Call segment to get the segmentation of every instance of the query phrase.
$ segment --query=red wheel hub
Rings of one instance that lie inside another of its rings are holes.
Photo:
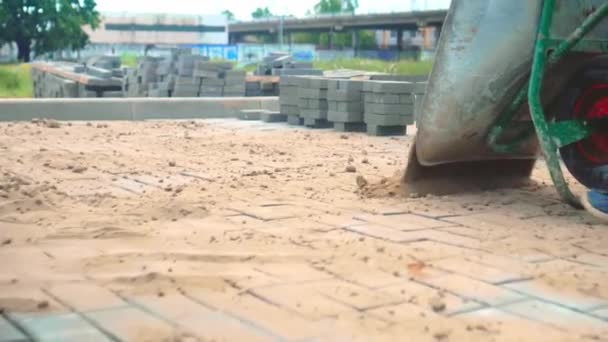
[[[574,117],[581,119],[588,120],[608,118],[608,84],[596,84],[584,91],[576,103]],[[576,143],[577,149],[587,160],[597,164],[608,164],[608,133],[604,132],[596,132],[589,137]]]

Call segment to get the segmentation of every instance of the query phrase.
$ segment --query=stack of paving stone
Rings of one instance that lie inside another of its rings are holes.
[[[121,86],[121,82],[119,78],[114,77],[112,71],[92,66],[88,67],[82,64],[69,63],[63,62],[55,62],[51,63],[33,63],[31,66],[31,77],[33,84],[33,96],[36,98],[67,98],[90,97],[122,97]]]
[[[177,60],[176,73],[169,77],[169,83],[173,85],[172,97],[198,97],[200,88],[199,79],[195,74],[199,63],[208,61],[207,57],[196,55],[180,55]]]
[[[325,128],[333,126],[327,119],[328,107],[327,97],[328,79],[320,77],[301,77],[297,79],[298,87],[298,107],[300,112],[299,116],[304,119],[304,125],[313,128]]]
[[[199,95],[202,97],[240,96],[245,96],[245,82],[246,72],[239,70],[231,70],[232,64],[228,62],[219,62],[201,61],[196,64],[194,75],[195,79],[194,82],[199,88]]]
[[[367,127],[367,133],[375,136],[398,135],[402,135],[406,134],[406,126],[414,123],[413,93],[415,84],[410,82],[386,81],[368,81],[363,84],[364,108],[364,121]]]
[[[267,81],[259,80],[253,81],[246,81],[246,92],[245,96],[279,96],[280,91],[279,84],[276,82]]]
[[[303,119],[299,117],[300,111],[298,106],[299,100],[298,94],[299,76],[282,76],[279,83],[280,95],[279,94],[280,113],[286,115],[288,123],[294,125],[303,125]]]
[[[321,76],[323,75],[323,71],[319,69],[314,69],[312,62],[303,62],[293,61],[293,57],[287,53],[283,52],[271,52],[268,56],[264,57],[261,63],[259,64],[255,73],[257,75],[274,75],[278,76],[289,75],[314,75]]]
[[[149,90],[154,89],[154,85],[157,81],[157,69],[161,60],[158,58],[147,57],[139,61],[137,68],[127,68],[123,70],[123,92],[125,97],[147,97]]]
[[[362,93],[364,81],[359,80],[337,79],[329,79],[328,84],[327,98],[328,108],[327,119],[332,122],[335,130],[346,132],[363,132],[367,129],[364,120],[364,106]]]

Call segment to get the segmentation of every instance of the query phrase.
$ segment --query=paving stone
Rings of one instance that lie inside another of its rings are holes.
[[[524,299],[526,297],[503,287],[492,285],[463,276],[454,274],[449,274],[427,279],[420,279],[421,282],[430,286],[449,291],[461,297],[470,299],[490,305],[495,306],[511,303]]]
[[[372,223],[375,223],[391,227],[392,228],[404,231],[416,230],[420,230],[432,228],[438,228],[452,225],[451,223],[447,223],[442,221],[411,214],[387,215],[382,215],[360,214],[361,215],[356,215],[352,218]]]
[[[497,268],[492,267],[469,261],[463,258],[450,258],[441,260],[433,262],[433,267],[437,267],[444,270],[463,275],[492,284],[496,284],[510,281],[519,280],[527,278],[525,275],[508,272]]]
[[[333,127],[333,123],[328,121],[327,120],[322,118],[320,119],[308,117],[302,115],[304,118],[304,125],[310,128],[322,129],[323,128],[331,128]]]
[[[406,94],[407,95],[391,94],[364,93],[363,98],[364,102],[372,104],[389,104],[396,105],[394,104],[411,105],[414,103],[412,95]]]
[[[576,258],[572,258],[574,261],[588,264],[596,266],[603,268],[608,268],[608,256],[592,253],[587,253],[583,254],[580,254],[576,255]]]
[[[349,226],[346,230],[362,234],[368,236],[392,241],[397,242],[405,242],[420,241],[426,239],[420,236],[413,236],[404,231],[375,224],[362,224],[364,225]]]
[[[267,112],[261,114],[261,120],[264,122],[269,122],[267,123],[276,122],[283,122],[287,121],[287,116],[286,114],[282,114],[279,112]]]
[[[361,122],[337,122],[333,122],[333,127],[336,131],[343,132],[366,132],[366,128],[367,129],[365,124]],[[333,120],[329,120],[329,121],[333,121]]]
[[[336,122],[341,122],[345,123],[349,122],[358,123],[363,123],[363,113],[361,112],[341,112],[329,110],[327,113],[327,118],[329,121]]]
[[[63,314],[11,314],[12,319],[18,322],[21,327],[31,336],[36,340],[41,341],[72,341],[76,342],[83,341],[113,341],[110,338],[77,314],[73,313],[65,313]]]
[[[377,288],[386,287],[400,282],[404,279],[395,276],[395,275],[370,266],[366,264],[353,262],[348,263],[336,262],[331,264],[324,266],[324,270],[332,274],[341,279],[353,282],[357,284],[365,286],[369,288]]]
[[[319,89],[327,89],[328,87],[328,79],[324,78],[316,77],[314,77],[310,79],[310,88]]]
[[[327,93],[327,99],[329,100],[338,101],[355,102],[359,101],[359,103],[362,99],[362,95],[361,92],[347,91],[336,89],[330,89]]]
[[[125,341],[137,340],[144,337],[146,332],[153,332],[156,339],[172,338],[176,330],[166,322],[143,311],[133,307],[123,307],[121,308],[115,308],[106,310],[96,311],[86,313],[86,316],[93,321],[103,329],[111,334],[118,339]]]
[[[389,322],[394,322],[400,324],[400,326],[406,326],[415,324],[417,325],[421,323],[421,319],[428,317],[428,319],[439,320],[442,317],[429,310],[417,305],[409,303],[402,303],[395,305],[382,307],[366,311],[367,313],[380,318]]]
[[[374,81],[372,91],[375,93],[383,93],[404,94],[408,94],[413,92],[415,88],[415,83],[406,82],[388,81]]]
[[[328,110],[329,106],[328,107],[328,102],[325,100],[319,99],[321,100],[311,99],[300,99],[300,101],[305,102],[298,107],[303,108],[321,110]]]
[[[363,103],[361,102],[331,102],[333,108],[329,108],[332,110],[340,112],[363,112]]]
[[[588,333],[596,331],[607,331],[608,327],[607,323],[599,319],[579,313],[564,307],[536,300],[515,303],[501,307],[502,310],[524,317],[549,324],[565,330],[582,330]]]
[[[407,104],[387,104],[369,103],[365,103],[365,112],[371,114],[376,114],[385,115],[413,117],[414,110],[413,105]]]
[[[280,111],[282,114],[289,115],[295,115],[295,116],[299,115],[300,112],[298,106],[282,105],[280,107]]]
[[[386,115],[376,114],[365,112],[364,115],[364,122],[369,125],[382,127],[391,126],[400,126],[404,127],[412,123],[412,117],[403,115],[404,116],[398,115]]]
[[[4,318],[5,317],[0,316],[0,342],[14,342],[29,341],[29,339],[20,331]]]
[[[317,99],[326,99],[327,97],[327,90],[325,89],[319,89],[303,88],[299,88],[298,91],[298,95],[300,98]]]
[[[406,134],[406,126],[389,126],[377,125],[372,123],[366,122],[367,130],[367,134],[373,136],[401,136]]]
[[[330,299],[326,296],[321,294],[306,284],[296,284],[294,285],[287,285],[261,288],[252,290],[252,292],[268,301],[312,319],[318,319],[338,315],[338,314],[352,311],[353,309],[337,301]]]
[[[530,281],[514,282],[516,283],[505,284],[504,287],[537,298],[582,311],[588,311],[601,306],[608,304],[606,300],[583,295],[574,289],[563,289],[559,290],[546,285],[539,281],[531,280]]]
[[[418,306],[427,310],[432,310],[431,301],[433,299],[439,298],[441,303],[445,304],[445,309],[438,313],[445,315],[451,315],[459,312],[463,312],[477,309],[482,307],[482,304],[471,300],[465,299],[449,293],[439,291],[431,287],[413,281],[405,280],[400,283],[378,289],[378,290],[391,295],[401,300]]]
[[[306,285],[319,292],[339,302],[344,303],[359,310],[365,310],[369,308],[388,305],[398,302],[397,298],[385,293],[380,292],[346,282],[342,280],[334,279],[325,280],[309,283]]]
[[[118,296],[106,289],[95,284],[83,283],[73,283],[69,284],[62,284],[54,286],[48,289],[50,293],[60,299],[63,303],[80,312],[126,306],[127,304]]]
[[[238,115],[240,120],[260,120],[261,116],[261,113],[265,111],[266,110],[251,109],[253,110],[241,110]]]
[[[274,277],[281,280],[285,283],[303,282],[316,281],[330,278],[329,274],[320,271],[307,264],[301,263],[270,263],[262,265],[255,266],[254,269],[260,272]]]
[[[301,118],[297,115],[288,115],[287,118],[287,123],[290,125],[303,125],[304,123],[304,118]]]
[[[259,328],[243,322],[247,317],[234,317],[229,314],[206,307],[180,294],[172,294],[161,297],[155,296],[139,296],[131,298],[134,302],[152,312],[178,325],[186,331],[206,340],[264,341],[268,341],[276,339],[271,333]]]
[[[608,321],[608,307],[604,308],[603,308],[590,312],[590,314],[601,318]]]

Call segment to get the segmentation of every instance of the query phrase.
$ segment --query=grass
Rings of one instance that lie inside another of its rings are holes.
[[[29,64],[6,64],[4,65],[0,65],[0,98],[25,98],[33,96],[33,87],[30,74],[30,68]]]
[[[430,73],[432,66],[432,61],[415,61],[411,60],[389,61],[356,58],[352,59],[338,59],[326,61],[315,61],[313,67],[324,70],[349,69],[373,72],[380,72],[401,75],[426,75]]]
[[[122,66],[129,67],[137,67],[137,63],[138,57],[136,54],[134,54],[125,53],[121,55],[121,62]]]

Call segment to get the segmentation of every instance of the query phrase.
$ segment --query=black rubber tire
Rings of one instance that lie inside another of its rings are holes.
[[[571,119],[578,99],[582,91],[594,84],[601,83],[608,83],[608,58],[602,57],[596,60],[591,64],[583,69],[569,82],[558,102],[556,120],[562,120]],[[603,192],[608,192],[608,164],[600,164],[594,163],[586,159],[580,152],[575,143],[560,148],[560,153],[563,161],[570,173],[582,184],[588,188]],[[608,96],[608,89],[606,89],[606,96]]]

